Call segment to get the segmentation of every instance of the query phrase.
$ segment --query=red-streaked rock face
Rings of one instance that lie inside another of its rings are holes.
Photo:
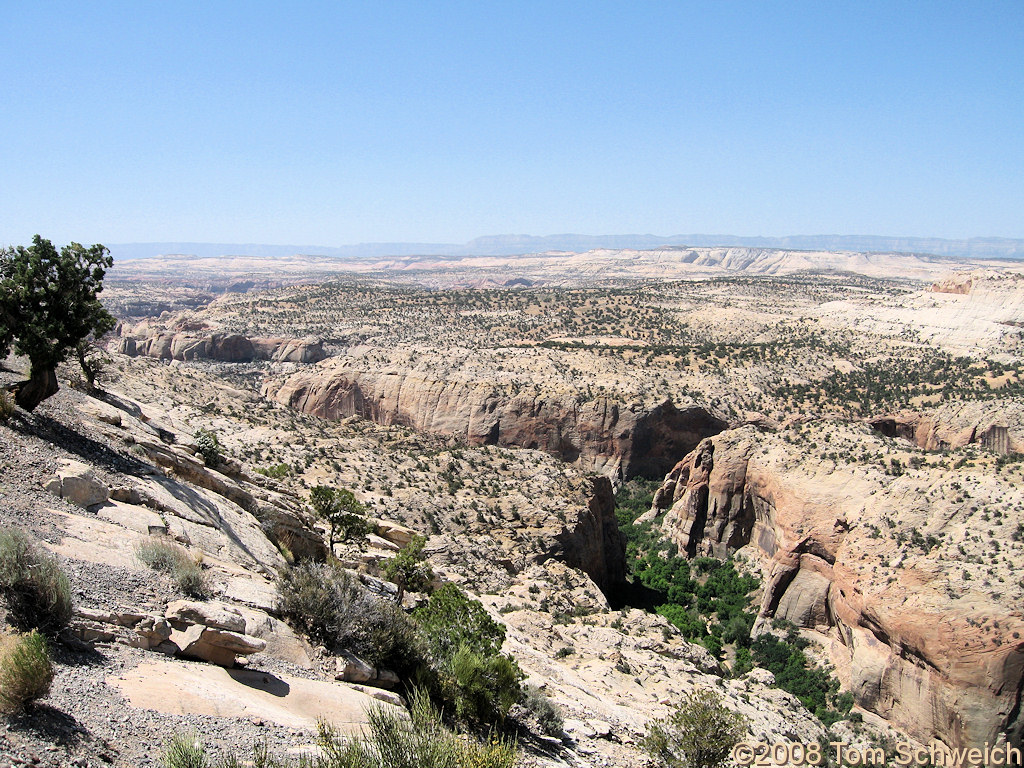
[[[1023,721],[1019,707],[1024,675],[1024,623],[1015,589],[998,570],[990,573],[979,564],[1001,563],[998,543],[985,560],[965,557],[952,543],[971,540],[981,521],[963,520],[959,498],[938,494],[923,502],[929,491],[949,483],[955,489],[972,481],[972,474],[934,466],[896,478],[856,463],[832,462],[772,435],[747,427],[707,438],[671,470],[656,495],[650,518],[666,512],[662,529],[686,554],[726,556],[743,547],[763,560],[767,577],[756,629],[776,617],[822,634],[841,681],[853,692],[857,704],[880,715],[923,742],[936,737],[951,746],[981,746],[1004,737],[1019,746]],[[915,534],[926,533],[941,542],[927,548],[913,544]],[[863,434],[870,449],[888,447],[879,437]],[[1011,483],[996,495],[1020,493]],[[1007,553],[1010,535],[1001,546]]]
[[[354,415],[386,425],[401,424],[423,432],[459,437],[472,445],[491,444],[539,449],[568,462],[580,462],[583,466],[616,479],[641,475],[656,476],[668,470],[675,457],[689,450],[703,438],[727,427],[725,422],[700,406],[677,407],[668,400],[652,407],[627,406],[604,397],[581,401],[577,396],[557,393],[503,394],[489,381],[467,377],[435,377],[413,370],[372,371],[350,365],[344,360],[332,360],[329,367],[320,366],[296,373],[280,384],[267,384],[264,394],[290,407],[334,421]]]

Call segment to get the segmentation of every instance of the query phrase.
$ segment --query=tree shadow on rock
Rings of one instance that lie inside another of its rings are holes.
[[[76,454],[88,463],[96,464],[112,472],[139,476],[153,473],[154,466],[130,456],[126,456],[46,415],[36,413],[16,422],[24,426],[23,431],[59,446],[71,453]]]
[[[35,703],[30,705],[22,712],[8,716],[7,725],[10,730],[33,736],[60,747],[70,747],[93,739],[89,731],[72,716],[45,703]]]

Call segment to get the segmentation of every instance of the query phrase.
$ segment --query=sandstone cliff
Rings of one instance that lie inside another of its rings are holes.
[[[264,395],[300,411],[335,421],[354,415],[385,425],[403,425],[428,433],[454,436],[472,445],[492,444],[539,449],[571,463],[577,461],[583,466],[619,480],[639,475],[658,476],[670,468],[675,457],[689,450],[703,438],[725,429],[726,422],[699,405],[678,407],[669,400],[649,407],[625,405],[604,397],[581,401],[576,394],[538,390],[518,394],[495,385],[495,380],[460,372],[443,376],[410,369],[376,370],[356,359],[333,358],[324,365],[294,374],[281,383],[271,382],[264,387]]]
[[[871,426],[885,436],[907,439],[925,450],[941,450],[976,445],[998,454],[1024,452],[1024,404],[1018,400],[1007,399],[1003,400],[947,403],[927,413],[909,412],[882,416],[870,420]]]
[[[1008,480],[926,466],[896,478],[867,466],[823,460],[816,452],[747,426],[705,440],[671,470],[656,496],[651,517],[665,513],[663,529],[687,554],[726,556],[742,548],[761,559],[768,577],[757,624],[764,629],[769,618],[783,618],[822,635],[840,677],[861,707],[877,713],[922,741],[937,738],[952,746],[977,746],[1003,738],[1021,744],[1021,692],[1024,681],[1024,621],[1019,610],[1020,588],[1004,584],[1015,572],[1007,547],[1018,547],[1002,524],[998,533],[987,512],[970,503],[970,488],[983,484],[1013,512],[1009,526],[1020,522],[1020,489]],[[892,445],[838,425],[814,426],[813,440],[848,449],[854,444],[890,452]],[[993,540],[983,541],[972,533],[984,524]]]
[[[193,360],[204,359],[225,362],[250,362],[256,360],[267,360],[279,362],[314,363],[326,358],[326,354],[320,341],[315,339],[295,339],[268,337],[249,338],[241,334],[217,333],[201,336],[180,332],[165,331],[141,337],[123,336],[117,340],[116,351],[131,356],[146,356],[168,360]]]

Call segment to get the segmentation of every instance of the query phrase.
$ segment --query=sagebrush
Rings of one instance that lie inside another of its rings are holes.
[[[201,562],[190,556],[184,548],[169,541],[160,539],[153,539],[137,546],[135,551],[137,557],[142,563],[155,570],[172,576],[183,592],[190,597],[206,600],[212,596],[213,588],[202,568]]]
[[[204,746],[197,733],[193,732],[175,734],[165,748],[160,761],[163,768],[206,768],[208,763]]]
[[[658,764],[670,768],[717,768],[725,764],[734,746],[746,731],[746,721],[742,716],[727,707],[721,695],[711,690],[695,690],[682,698],[668,717],[652,722],[644,742],[645,748]]]
[[[306,561],[283,572],[277,580],[280,612],[292,625],[333,650],[346,650],[376,666],[385,666],[401,674],[411,674],[422,665],[425,653],[414,627],[406,615],[391,601],[372,594],[354,577],[340,567],[332,564],[319,564]]]
[[[444,725],[440,714],[423,689],[414,689],[410,697],[411,705],[409,714],[392,707],[375,707],[367,712],[368,724],[361,739],[344,739],[331,725],[321,722],[317,742],[319,749],[316,754],[296,759],[270,754],[265,743],[255,744],[248,760],[233,754],[216,764],[214,768],[239,768],[244,765],[264,768],[512,768],[518,759],[518,747],[515,740],[492,734],[484,741],[464,735],[457,735]],[[165,749],[162,760],[164,768],[205,768],[208,764],[204,748],[193,735],[174,737]]]
[[[55,557],[41,548],[23,530],[12,528],[0,529],[0,591],[8,611],[8,619],[12,625],[23,630],[37,629],[46,634],[54,635],[66,626],[72,616],[72,603],[70,583]]]
[[[10,713],[20,711],[30,702],[45,696],[49,691],[54,673],[46,638],[34,630],[27,634],[0,636],[0,710]]]
[[[552,736],[558,736],[562,734],[564,727],[564,719],[560,708],[536,686],[530,685],[525,687],[521,704],[526,711],[535,718],[545,734]]]

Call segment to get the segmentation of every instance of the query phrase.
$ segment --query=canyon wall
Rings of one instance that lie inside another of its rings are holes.
[[[398,424],[429,433],[454,436],[472,445],[491,444],[539,449],[568,462],[575,462],[614,479],[627,479],[637,475],[658,476],[669,470],[675,458],[691,449],[704,437],[718,433],[728,424],[701,406],[693,405],[678,407],[668,400],[649,407],[625,405],[604,397],[583,401],[573,394],[504,392],[487,379],[462,376],[434,376],[407,369],[377,371],[348,367],[345,361],[332,360],[333,365],[299,371],[282,382],[266,384],[263,393],[281,404],[334,421],[354,415],[386,425]]]
[[[1013,591],[1002,584],[1015,570],[994,573],[999,589],[983,590],[976,581],[985,578],[979,565],[968,566],[976,576],[960,573],[967,560],[938,544],[933,551],[917,550],[895,533],[909,523],[944,538],[965,540],[981,523],[957,522],[958,508],[945,499],[932,503],[931,518],[922,517],[920,496],[943,479],[924,470],[918,479],[877,477],[862,467],[822,467],[821,458],[796,455],[792,446],[749,426],[706,439],[671,470],[656,495],[649,518],[665,513],[662,530],[687,554],[725,557],[742,548],[761,558],[768,575],[755,632],[765,630],[771,618],[785,619],[821,634],[841,681],[854,695],[857,705],[878,714],[923,742],[935,738],[952,747],[979,746],[1005,739],[1020,746],[1022,726],[1020,704],[1024,667],[1024,624]]]
[[[593,490],[586,508],[577,515],[572,525],[567,525],[555,537],[556,544],[546,554],[588,574],[601,590],[607,593],[608,589],[624,582],[626,578],[625,539],[619,528],[615,513],[614,495],[611,483],[605,476],[592,477]]]
[[[185,361],[202,359],[224,362],[251,362],[255,360],[267,360],[279,362],[314,363],[326,358],[326,354],[320,341],[315,339],[294,339],[274,337],[247,337],[241,334],[215,333],[203,336],[180,332],[158,332],[142,337],[122,336],[117,341],[116,351],[131,356],[147,356],[160,359]]]

